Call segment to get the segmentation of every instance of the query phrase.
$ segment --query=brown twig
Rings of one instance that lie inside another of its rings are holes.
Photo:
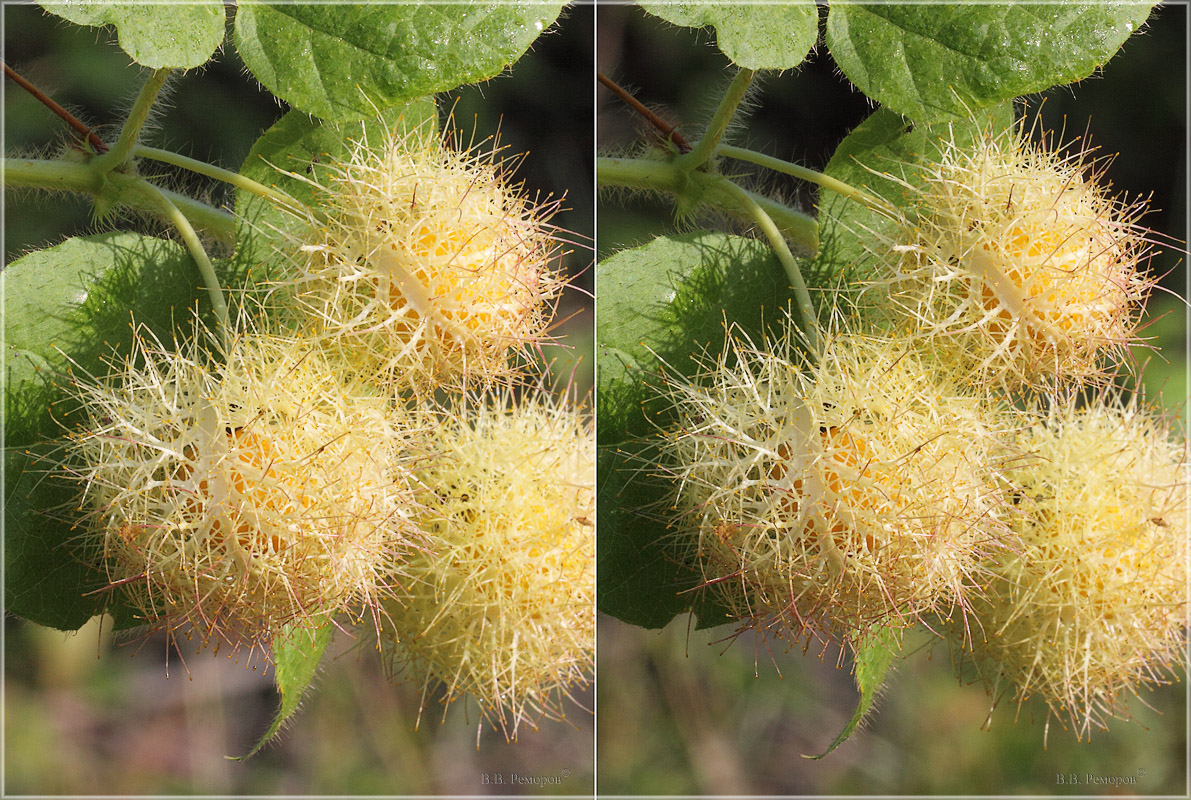
[[[92,130],[39,89],[4,63],[5,74],[66,122],[76,133],[85,138],[98,153],[106,153],[109,148]]]
[[[611,91],[659,130],[667,140],[672,141],[683,154],[691,151],[691,147],[676,129],[666,123],[623,88],[602,73],[597,71],[597,77],[600,83]]]

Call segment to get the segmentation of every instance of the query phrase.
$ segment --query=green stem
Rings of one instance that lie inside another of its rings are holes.
[[[156,70],[147,78],[140,91],[124,124],[118,139],[108,152],[93,159],[93,167],[99,171],[107,173],[125,163],[130,156],[156,99],[171,71],[170,67]]]
[[[751,163],[807,181],[863,204],[867,207],[885,215],[891,215],[888,204],[881,198],[871,195],[844,182],[803,166],[752,151],[747,149],[729,145],[721,145],[718,149],[719,153],[730,158]]]
[[[689,176],[678,170],[669,161],[622,158],[598,157],[596,162],[597,174],[597,183],[602,187],[620,186],[624,187],[668,192],[678,194],[689,181]]]
[[[657,160],[604,158],[597,158],[597,181],[602,187],[620,186],[668,193],[701,204],[710,206],[751,222],[756,222],[751,211],[741,205],[741,198],[745,197],[765,211],[784,237],[801,245],[812,253],[818,250],[818,226],[816,220],[775,201],[743,189],[722,176],[703,172],[688,173],[676,167],[673,162]]]
[[[139,189],[158,209],[159,213],[175,226],[195,261],[206,286],[219,326],[220,338],[226,348],[230,344],[231,329],[229,312],[224,295],[213,265],[195,231],[186,217],[170,199],[157,187],[146,181],[140,181]]]
[[[138,144],[132,152],[136,156],[166,163],[221,181],[260,197],[271,201],[284,208],[301,209],[301,204],[289,195],[279,190],[264,185],[238,173],[195,159],[169,151]]]
[[[804,323],[803,329],[812,352],[817,356],[820,352],[820,341],[817,317],[807,288],[796,261],[781,232],[770,216],[754,199],[750,193],[728,180],[725,190],[735,195],[765,235],[787,273],[794,293],[795,302]]]
[[[762,195],[744,189],[725,177],[719,176],[705,176],[714,179],[717,185],[729,190],[731,194],[741,198],[746,197],[764,211],[768,218],[775,223],[780,232],[785,238],[800,244],[811,254],[817,253],[819,246],[818,231],[819,227],[816,219]],[[721,206],[739,216],[739,210],[731,209]]]
[[[705,134],[696,144],[691,152],[676,159],[676,163],[681,169],[692,171],[703,165],[713,156],[735,113],[755,75],[755,70],[741,69],[737,73],[718,105]]]
[[[100,174],[89,163],[73,161],[6,158],[3,162],[3,181],[5,186],[84,193],[96,198],[109,196],[121,205],[152,213],[160,212],[160,206],[147,200],[143,192],[128,189],[146,181],[142,178],[118,173]],[[232,245],[235,240],[235,220],[231,214],[188,197],[161,188],[160,192],[196,226],[223,244]]]
[[[103,191],[106,179],[85,163],[62,160],[51,160],[12,158],[4,158],[3,176],[5,188],[12,187],[42,189],[53,191],[72,191],[96,195]]]
[[[236,239],[236,221],[234,215],[228,212],[187,196],[157,186],[159,192],[183,213],[192,224],[222,244],[234,247]],[[127,205],[134,206],[133,202]]]

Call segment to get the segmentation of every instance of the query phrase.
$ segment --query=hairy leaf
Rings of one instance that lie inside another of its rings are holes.
[[[47,11],[76,24],[91,26],[115,25],[117,32],[119,45],[136,63],[152,68],[194,68],[206,63],[222,43],[225,31],[225,9],[221,0],[160,0],[153,4],[138,2],[56,2],[44,0],[38,4]]]
[[[600,525],[598,563],[600,609],[631,624],[660,629],[676,614],[695,608],[702,627],[727,622],[724,610],[700,597],[698,568],[678,560],[668,543],[677,534],[667,523],[674,489],[664,475],[653,436],[672,422],[672,411],[657,397],[661,370],[689,376],[696,368],[691,356],[702,353],[713,356],[724,348],[725,324],[735,324],[752,336],[759,336],[768,323],[779,320],[791,297],[784,272],[767,245],[752,239],[709,232],[696,232],[656,239],[648,245],[620,252],[597,265],[601,299],[597,325],[597,385],[600,452],[597,481]]]
[[[816,760],[825,757],[850,738],[873,709],[885,679],[896,658],[900,648],[897,633],[889,629],[878,629],[869,633],[867,637],[856,646],[854,657],[854,676],[860,697],[855,711],[843,730],[821,755],[804,757]]]
[[[854,85],[887,108],[922,123],[965,116],[973,111],[1008,99],[1086,78],[1113,56],[1128,37],[1143,25],[1155,3],[1083,2],[1051,3],[971,3],[931,4],[870,3],[851,0],[831,2],[825,37],[833,58]]]
[[[329,622],[315,631],[302,628],[292,627],[282,632],[274,639],[272,653],[277,686],[281,699],[281,705],[271,725],[250,752],[234,760],[243,760],[251,757],[278,734],[286,721],[297,711],[301,698],[310,685],[332,636],[335,626]]]
[[[7,610],[40,624],[73,631],[115,599],[107,593],[83,595],[101,588],[106,582],[94,555],[81,550],[76,528],[80,488],[57,463],[68,459],[66,432],[79,423],[79,409],[69,390],[72,378],[107,374],[107,359],[120,359],[131,350],[134,322],[169,343],[176,325],[188,325],[196,309],[208,309],[197,268],[185,249],[173,242],[124,231],[66,240],[60,245],[28,254],[7,266],[0,275],[5,295],[5,582]],[[125,627],[139,623],[116,606],[117,624]]]
[[[235,41],[240,54],[252,74],[273,93],[301,110],[332,120],[358,119],[375,115],[378,109],[492,77],[519,58],[560,13],[562,1],[489,3],[366,3],[347,5],[325,2],[294,4],[241,0],[236,16]]]
[[[796,0],[781,4],[706,3],[689,0],[651,0],[639,3],[643,9],[676,25],[696,28],[710,26],[716,30],[716,39],[719,49],[738,66],[749,69],[791,69],[801,64],[815,44],[818,34],[818,11],[813,0]]]

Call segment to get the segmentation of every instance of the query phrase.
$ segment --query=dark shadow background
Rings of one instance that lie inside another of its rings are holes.
[[[593,782],[593,718],[594,691],[583,692],[569,708],[570,720],[524,731],[515,745],[489,730],[476,749],[476,713],[457,703],[447,712],[431,697],[419,729],[414,729],[421,697],[412,685],[394,689],[380,672],[377,657],[341,635],[309,696],[280,740],[246,763],[229,762],[224,756],[243,754],[267,727],[278,704],[269,676],[246,660],[169,652],[170,677],[164,677],[167,648],[161,637],[118,645],[94,622],[74,636],[5,618],[5,794],[198,794],[205,795],[590,793]],[[530,195],[565,197],[566,211],[553,218],[573,243],[563,267],[575,280],[559,307],[565,346],[550,348],[559,376],[573,376],[581,397],[592,384],[593,90],[592,72],[593,8],[573,7],[510,70],[479,86],[465,88],[440,99],[466,133],[475,125],[477,141],[498,131],[508,153],[528,153],[515,174]],[[5,61],[111,141],[144,77],[116,45],[114,31],[76,27],[31,7],[3,4]],[[257,137],[287,110],[246,73],[231,44],[227,43],[211,64],[178,76],[146,142],[237,170]],[[93,231],[85,199],[5,192],[5,263],[25,252]],[[23,91],[5,80],[4,123],[7,155],[53,155],[65,146],[65,124]],[[200,193],[216,204],[231,202],[231,193],[191,175],[171,176],[172,188]],[[511,774],[559,779],[543,788],[508,785]],[[132,227],[161,234],[162,228],[135,223]]]
[[[599,791],[608,793],[665,794],[965,795],[1184,794],[1187,772],[1185,685],[1162,687],[1142,695],[1160,714],[1134,700],[1135,723],[1118,722],[1083,745],[1054,723],[1043,750],[1045,707],[1037,701],[997,708],[990,730],[982,730],[992,702],[980,685],[964,685],[953,675],[946,646],[931,649],[927,636],[909,643],[910,654],[890,680],[879,710],[862,732],[821,762],[800,757],[822,752],[846,723],[858,699],[847,666],[836,668],[837,653],[772,651],[749,635],[729,644],[730,627],[695,633],[681,617],[661,631],[644,630],[601,616],[599,631]],[[1186,5],[1159,7],[1145,29],[1092,78],[1044,93],[1043,118],[1048,128],[1066,128],[1066,141],[1087,131],[1102,154],[1119,153],[1106,173],[1115,191],[1131,198],[1152,195],[1152,211],[1143,222],[1178,244],[1155,257],[1152,270],[1166,277],[1150,304],[1151,334],[1169,363],[1154,358],[1146,367],[1147,390],[1154,399],[1165,388],[1168,413],[1183,415],[1187,394],[1184,242],[1186,238]],[[597,66],[694,141],[732,76],[727,60],[714,46],[714,32],[677,28],[628,5],[600,6],[597,22]],[[869,100],[850,86],[821,44],[809,60],[795,70],[763,76],[752,95],[752,113],[730,135],[733,143],[822,170],[840,141],[874,109]],[[599,198],[597,238],[600,258],[676,229],[667,204],[614,192]],[[607,89],[597,91],[597,145],[602,156],[623,153],[650,130]],[[812,211],[815,193],[789,178],[767,175],[745,179],[748,186],[773,192]],[[1117,787],[1058,784],[1059,774],[1131,777],[1137,782]],[[750,165],[729,162],[747,174]]]

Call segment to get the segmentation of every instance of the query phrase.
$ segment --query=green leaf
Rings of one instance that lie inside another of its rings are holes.
[[[297,108],[327,119],[342,120],[370,117],[380,108],[493,77],[519,58],[560,13],[563,1],[546,2],[468,3],[457,4],[417,3],[343,5],[326,2],[295,4],[241,0],[236,16],[235,43],[248,69],[268,89]]]
[[[703,3],[692,0],[651,0],[639,3],[643,9],[676,25],[697,28],[710,26],[715,28],[718,48],[735,64],[746,69],[791,69],[801,64],[815,44],[818,36],[818,12],[814,0],[797,0],[778,4],[720,3]]]
[[[119,358],[131,351],[134,319],[166,343],[173,339],[175,325],[188,326],[195,308],[209,309],[198,271],[187,251],[176,243],[125,231],[69,239],[57,246],[28,254],[7,266],[0,276],[6,301],[4,320],[5,341],[5,598],[7,610],[42,625],[74,631],[113,599],[105,594],[90,594],[107,583],[94,557],[82,549],[76,528],[79,488],[57,464],[67,459],[65,432],[77,424],[79,408],[70,391],[71,374],[103,376],[108,370],[106,358]],[[118,626],[137,624],[124,609],[116,608]]]
[[[55,2],[44,0],[38,4],[47,11],[78,25],[99,26],[110,24],[116,27],[120,47],[137,63],[150,68],[194,68],[206,63],[222,43],[225,31],[225,9],[222,0],[161,0],[153,4],[133,2]]]
[[[49,465],[57,461],[59,446],[45,442],[23,448],[5,448],[5,561],[4,566],[6,610],[38,624],[62,630],[77,630],[93,616],[104,610],[105,597],[89,593],[101,590],[106,581],[77,538],[75,529],[62,516],[77,507],[78,488],[58,472],[51,472]]]
[[[1012,103],[1003,103],[976,114],[966,120],[937,126],[915,126],[888,109],[878,109],[841,142],[824,170],[825,174],[887,201],[912,219],[916,196],[902,182],[915,184],[925,166],[938,159],[943,141],[970,142],[988,133],[1003,131],[1014,123]],[[820,250],[815,260],[816,268],[826,274],[848,274],[850,287],[881,274],[882,255],[897,236],[899,224],[857,202],[825,190],[820,195]]]
[[[278,734],[284,724],[297,710],[302,697],[312,681],[335,628],[334,623],[328,622],[316,631],[292,626],[282,632],[274,639],[272,652],[277,687],[281,697],[281,705],[271,725],[250,752],[233,760],[242,761],[256,754],[261,748]]]
[[[723,349],[726,323],[734,323],[751,336],[759,337],[769,323],[779,321],[792,296],[784,272],[769,247],[753,239],[710,232],[695,232],[657,239],[643,247],[622,251],[597,265],[597,282],[600,287],[600,312],[597,318],[597,378],[599,458],[597,480],[599,525],[599,609],[624,621],[646,627],[661,628],[675,615],[694,608],[703,627],[727,622],[726,612],[695,590],[702,581],[695,565],[681,563],[667,544],[673,535],[665,520],[673,487],[658,471],[658,454],[651,437],[672,422],[672,412],[657,396],[661,369],[690,376],[696,367],[690,356],[705,352],[712,357]]]
[[[1155,4],[1114,2],[900,4],[837,0],[831,3],[825,38],[834,59],[849,80],[864,93],[891,110],[921,122],[968,116],[970,112],[1004,100],[1086,78],[1111,58],[1129,36],[1141,27]]]
[[[886,628],[872,630],[864,640],[857,644],[854,655],[854,676],[860,696],[856,710],[842,731],[822,754],[815,756],[803,755],[806,759],[818,760],[829,754],[850,738],[873,709],[885,679],[900,650],[900,643],[896,632]]]
[[[187,250],[175,242],[128,232],[113,232],[92,236],[71,238],[56,246],[28,254],[7,266],[0,276],[5,296],[5,396],[6,446],[22,446],[61,434],[73,411],[67,402],[68,368],[100,376],[107,370],[104,356],[131,351],[133,319],[167,342],[172,338],[175,324],[189,324],[196,306],[208,308],[199,273]]]
[[[423,131],[437,125],[437,112],[432,98],[425,97],[405,105],[387,108],[378,116],[362,123],[342,124],[325,122],[298,111],[290,111],[266,131],[255,143],[240,170],[241,174],[262,184],[281,191],[308,207],[315,207],[325,199],[311,183],[320,179],[320,169],[332,160],[346,158],[357,144],[380,148],[391,131]],[[301,235],[305,222],[278,208],[272,201],[238,188],[236,196],[238,259],[244,263],[269,265],[275,258],[275,249],[286,245],[286,236]],[[270,266],[264,271],[271,276],[275,270]]]

